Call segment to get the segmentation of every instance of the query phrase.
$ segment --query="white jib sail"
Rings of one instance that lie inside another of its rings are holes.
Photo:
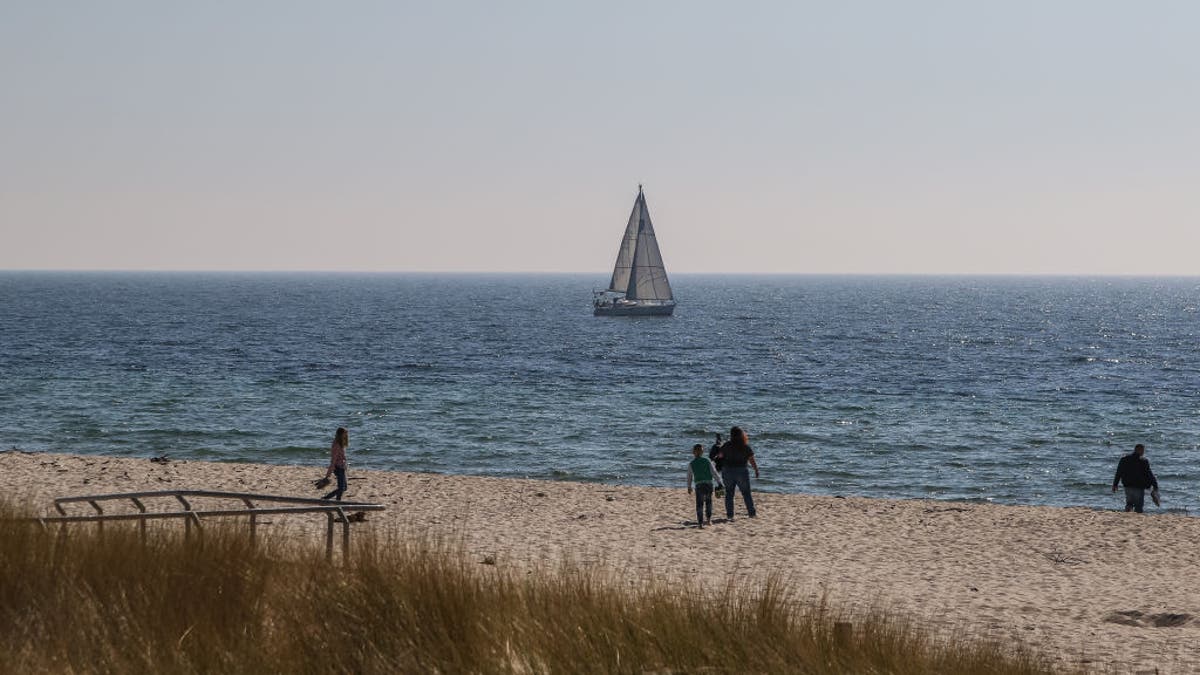
[[[640,216],[636,230],[636,243],[626,291],[626,299],[633,300],[668,301],[673,299],[672,293],[654,231],[647,205],[639,187],[639,194],[636,202],[633,216]]]

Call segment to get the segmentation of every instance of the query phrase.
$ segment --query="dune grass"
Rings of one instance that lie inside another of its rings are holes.
[[[185,541],[178,531],[158,532],[144,546],[134,529],[74,526],[66,539],[11,520],[12,508],[0,506],[0,671],[18,673],[725,673],[969,673],[1026,674],[1052,672],[1047,664],[1022,651],[981,643],[935,641],[912,625],[881,615],[855,616],[849,636],[833,627],[839,618],[826,608],[797,602],[778,578],[747,588],[732,587],[711,597],[659,583],[624,588],[616,579],[571,568],[544,574],[510,573],[471,561],[449,548],[394,537],[387,541],[360,536],[350,565],[330,565],[321,555],[270,542],[251,548],[244,528],[207,527],[204,537]]]

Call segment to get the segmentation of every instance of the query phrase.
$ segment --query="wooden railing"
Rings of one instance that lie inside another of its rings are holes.
[[[57,498],[53,503],[59,515],[32,518],[45,529],[56,523],[65,528],[67,523],[96,522],[101,529],[106,521],[138,521],[143,541],[146,536],[146,523],[151,520],[183,520],[185,524],[185,537],[190,536],[193,525],[202,533],[202,520],[209,518],[249,516],[251,542],[257,541],[258,516],[321,513],[326,514],[326,558],[333,560],[335,523],[342,523],[342,548],[343,560],[348,560],[350,549],[350,523],[356,518],[352,514],[370,511],[383,511],[386,507],[376,503],[332,501],[310,498],[231,492],[196,490],[170,490],[91,495]],[[196,510],[188,498],[198,498],[240,501],[246,508],[209,508]],[[106,513],[102,505],[107,502],[129,503],[138,510],[134,513]],[[147,502],[165,499],[180,506],[182,510],[148,510]],[[77,515],[69,514],[65,505],[87,503],[96,513]]]

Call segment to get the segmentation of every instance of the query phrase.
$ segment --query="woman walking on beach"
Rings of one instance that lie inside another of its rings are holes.
[[[322,499],[335,499],[340,501],[347,488],[346,471],[347,462],[346,455],[346,449],[348,445],[348,431],[340,426],[336,431],[331,447],[331,459],[325,476],[327,480],[332,473],[336,477],[337,483],[336,488],[323,496]]]
[[[746,433],[739,427],[734,426],[730,432],[730,440],[723,444],[717,455],[722,461],[721,475],[725,490],[725,507],[728,520],[733,521],[734,490],[741,490],[748,516],[752,518],[757,515],[751,492],[748,465],[754,469],[755,480],[760,477],[753,450],[749,445]]]

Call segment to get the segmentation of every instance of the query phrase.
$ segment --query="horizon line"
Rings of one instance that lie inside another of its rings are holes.
[[[0,268],[0,274],[19,274],[23,273],[46,274],[61,273],[98,274],[263,274],[364,275],[401,275],[528,276],[609,276],[611,271],[543,271],[497,270],[396,270],[374,269],[355,270],[343,269],[228,269],[194,268],[161,269],[156,268]],[[748,277],[991,277],[1029,278],[1034,277],[1073,278],[1087,277],[1110,278],[1200,278],[1200,273],[1128,273],[1094,272],[861,272],[676,272],[668,275],[672,277],[705,276]]]

